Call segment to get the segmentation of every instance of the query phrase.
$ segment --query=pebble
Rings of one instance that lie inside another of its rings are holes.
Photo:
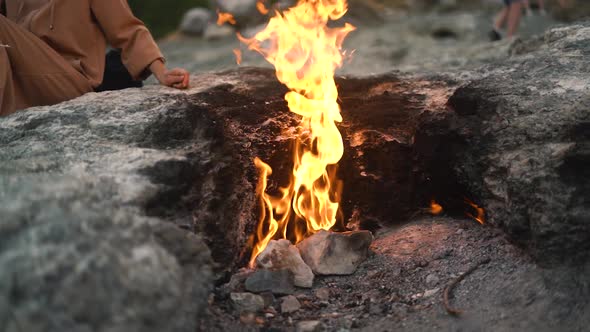
[[[242,312],[256,312],[262,310],[264,307],[264,299],[260,296],[255,294],[249,293],[231,293],[230,297],[232,304],[237,311]]]
[[[284,313],[289,313],[294,312],[300,309],[301,308],[301,304],[300,303],[295,296],[290,295],[282,298],[281,308],[281,312]]]
[[[296,332],[319,332],[324,330],[324,327],[321,321],[302,321],[296,324]]]
[[[319,300],[323,301],[327,301],[331,298],[330,297],[331,294],[329,289],[325,287],[321,288],[320,288],[315,291],[315,295]]]

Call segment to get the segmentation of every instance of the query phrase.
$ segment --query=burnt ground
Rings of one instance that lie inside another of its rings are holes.
[[[555,270],[540,268],[523,252],[511,243],[501,231],[470,219],[422,216],[402,226],[385,228],[376,232],[371,255],[353,275],[317,277],[312,290],[300,289],[295,293],[303,307],[292,314],[280,314],[280,298],[273,298],[272,304],[259,314],[240,314],[233,310],[226,293],[219,286],[211,297],[208,318],[202,322],[201,331],[295,331],[297,322],[311,320],[321,321],[325,331],[425,331],[429,330],[462,331],[585,331],[590,321],[587,299],[579,298],[589,289],[582,270],[576,274],[569,269]],[[490,263],[481,266],[456,285],[452,293],[451,305],[465,312],[458,317],[449,315],[443,305],[442,293],[447,284],[485,258],[490,258]],[[315,294],[320,289],[329,289],[329,301],[321,301]]]

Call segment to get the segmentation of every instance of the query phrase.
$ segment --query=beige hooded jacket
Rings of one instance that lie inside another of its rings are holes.
[[[5,2],[7,18],[37,36],[69,62],[74,68],[88,79],[93,88],[102,83],[105,63],[105,53],[107,44],[122,50],[122,59],[123,63],[135,79],[143,79],[150,75],[148,68],[153,61],[164,58],[149,32],[142,22],[134,16],[126,0],[0,0]]]

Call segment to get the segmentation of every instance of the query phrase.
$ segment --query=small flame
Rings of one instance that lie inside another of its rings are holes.
[[[234,17],[231,13],[226,13],[218,11],[218,16],[217,25],[221,26],[222,25],[226,23],[230,23],[231,25],[235,25],[236,23],[236,21]]]
[[[434,215],[438,215],[439,214],[443,211],[443,207],[434,200],[431,200],[430,207],[430,213]]]
[[[256,3],[257,10],[263,15],[267,15],[269,12],[269,11],[264,4],[262,0]]]
[[[234,49],[233,52],[236,58],[236,61],[239,66],[242,62],[242,53],[240,49]]]
[[[477,212],[477,216],[473,215],[472,213],[468,212],[464,213],[469,217],[472,218],[478,222],[483,225],[485,222],[485,210],[467,198],[464,198],[465,203],[469,205]]]
[[[355,29],[350,23],[338,28],[331,28],[327,26],[329,20],[337,20],[344,16],[348,8],[346,0],[299,0],[297,5],[272,17],[266,28],[250,39],[237,36],[251,49],[260,53],[275,66],[278,79],[290,89],[285,98],[291,111],[301,117],[293,154],[294,163],[290,183],[286,188],[280,188],[278,197],[266,194],[267,180],[272,172],[271,167],[256,157],[255,164],[261,174],[256,191],[261,202],[262,211],[257,230],[257,241],[249,264],[253,265],[255,258],[267,245],[270,240],[277,237],[290,238],[296,243],[317,231],[331,229],[336,222],[339,206],[341,183],[336,177],[336,165],[342,157],[344,149],[342,138],[335,123],[343,121],[338,103],[338,93],[334,78],[335,71],[343,62],[342,44],[346,36]]]

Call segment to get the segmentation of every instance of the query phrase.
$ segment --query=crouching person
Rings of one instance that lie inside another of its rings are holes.
[[[143,80],[153,73],[161,84],[180,89],[188,87],[189,74],[183,69],[168,70],[164,63],[164,58],[149,32],[142,22],[134,16],[126,0],[0,0],[0,117],[28,107],[54,104],[78,97],[97,88],[102,83],[105,66],[105,53],[107,44],[121,50],[121,61],[134,80]]]

